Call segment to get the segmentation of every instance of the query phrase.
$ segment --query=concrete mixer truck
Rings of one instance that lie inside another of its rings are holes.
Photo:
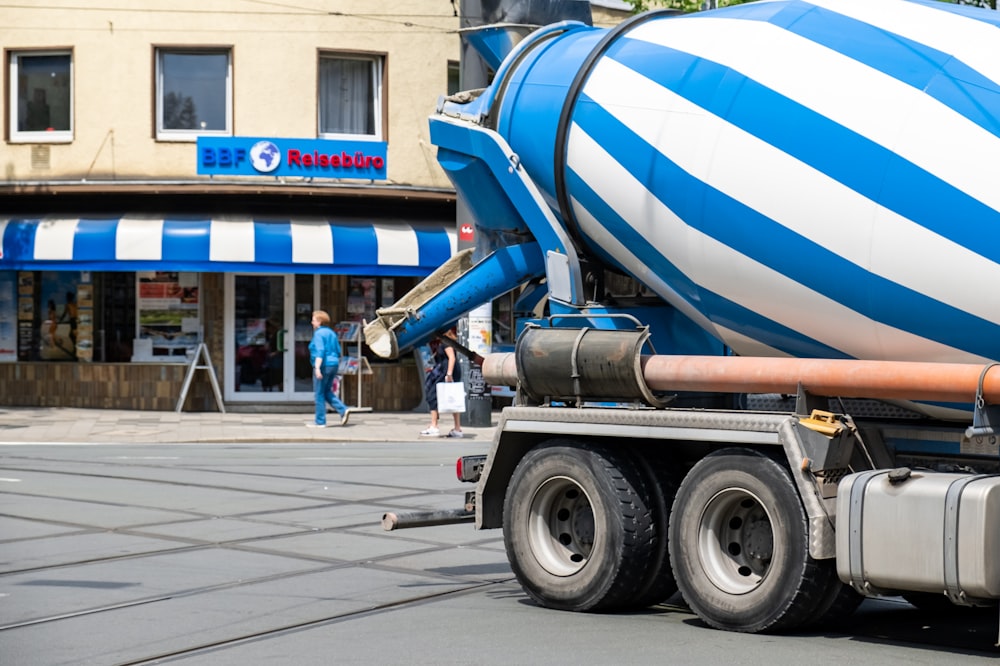
[[[502,410],[489,455],[459,460],[460,477],[477,483],[455,520],[473,516],[477,529],[502,528],[510,567],[528,595],[542,606],[582,612],[655,605],[677,591],[709,626],[743,632],[786,632],[850,614],[864,596],[900,595],[916,604],[995,605],[1000,595],[1000,468],[997,440],[1000,367],[1000,14],[928,0],[768,0],[696,14],[645,13],[605,30],[567,21],[542,27],[514,45],[500,26],[471,35],[497,72],[490,87],[442,99],[429,122],[439,161],[470,208],[477,246],[458,254],[365,328],[367,342],[376,353],[393,357],[429,339],[481,303],[518,287],[519,333],[514,351],[486,356],[482,368],[488,382],[515,387],[514,404]],[[419,517],[386,514],[387,530],[421,523]]]

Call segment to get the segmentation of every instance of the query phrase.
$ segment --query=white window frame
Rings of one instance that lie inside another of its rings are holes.
[[[319,55],[319,61],[317,65],[317,137],[325,139],[354,140],[367,141],[383,141],[384,133],[383,121],[384,115],[383,103],[384,67],[384,55],[349,53],[330,51],[322,51]],[[373,99],[371,101],[373,108],[374,134],[369,134],[322,132],[322,105],[323,101],[321,81],[321,62],[326,59],[349,60],[357,60],[371,63]]]
[[[198,136],[233,136],[233,53],[231,47],[210,47],[196,48],[157,46],[155,50],[155,134],[157,141],[168,141],[189,142],[196,141]],[[225,128],[213,130],[167,129],[163,128],[163,82],[162,59],[165,54],[206,55],[225,55],[227,59],[225,95]]]
[[[9,122],[9,135],[12,143],[65,143],[72,142],[74,138],[74,65],[73,51],[69,49],[55,49],[51,50],[13,50],[9,52],[9,110],[8,114]],[[18,130],[18,124],[20,111],[18,90],[20,62],[22,58],[40,56],[69,56],[69,129],[56,131],[36,130]]]

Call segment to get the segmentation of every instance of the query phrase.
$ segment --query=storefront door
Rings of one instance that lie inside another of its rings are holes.
[[[276,402],[289,401],[311,401],[313,397],[308,345],[312,335],[311,312],[317,308],[318,278],[312,275],[288,275],[226,274],[225,279],[225,368],[224,392],[226,401]]]

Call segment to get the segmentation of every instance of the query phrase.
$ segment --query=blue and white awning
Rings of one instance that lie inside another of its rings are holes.
[[[315,219],[255,219],[224,216],[211,218],[152,217],[136,215],[106,218],[44,218],[0,219],[0,270],[98,270],[109,271],[164,270],[224,272],[243,271],[251,272],[318,273],[415,276],[426,276],[452,256],[456,243],[455,225]]]

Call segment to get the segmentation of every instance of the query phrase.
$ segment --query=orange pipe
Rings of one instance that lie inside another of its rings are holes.
[[[799,384],[813,395],[859,398],[925,400],[968,403],[974,401],[980,377],[986,365],[892,361],[846,360],[750,357],[663,356],[643,356],[641,363],[644,378],[652,390],[668,391],[672,390],[794,394]],[[985,375],[983,389],[986,403],[1000,403],[1000,372],[992,371]]]
[[[795,394],[800,383],[812,395],[860,398],[918,400],[970,403],[974,401],[980,376],[987,365],[917,362],[748,357],[679,356],[657,355],[641,357],[642,377],[653,391],[679,391]],[[515,386],[517,381],[514,353],[488,354],[483,363],[484,378],[491,384]],[[1000,404],[1000,367],[987,372],[983,384],[985,403]]]

